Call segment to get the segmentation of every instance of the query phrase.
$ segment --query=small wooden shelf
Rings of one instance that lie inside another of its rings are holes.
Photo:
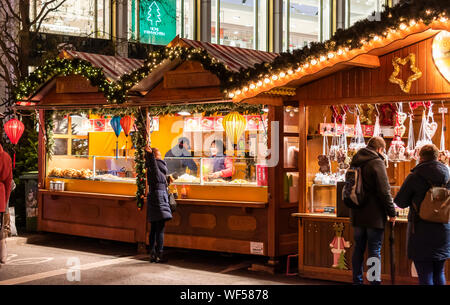
[[[293,168],[287,167],[289,168],[284,168],[282,169],[284,173],[285,172],[299,172],[299,169],[295,167]]]
[[[283,137],[299,137],[300,133],[299,135],[299,132],[283,132]]]
[[[212,200],[201,199],[193,199],[188,198],[184,199],[176,199],[177,203],[183,205],[188,205],[211,206],[223,206],[230,207],[253,208],[264,208],[266,207],[268,203],[266,202],[260,202],[238,201],[217,200],[211,199]]]
[[[53,196],[83,197],[87,197],[92,198],[92,197],[105,199],[114,200],[124,200],[128,201],[131,200],[135,200],[136,198],[135,196],[123,195],[108,194],[100,193],[78,192],[70,191],[55,191],[44,189],[39,189],[39,193],[46,194]]]

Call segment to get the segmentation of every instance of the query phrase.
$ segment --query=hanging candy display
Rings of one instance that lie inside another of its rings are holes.
[[[445,133],[446,131],[445,118],[444,116],[448,109],[443,107],[438,109],[441,114],[441,118],[442,124],[441,130],[440,149],[438,159],[439,161],[448,166],[450,165],[450,153],[445,147]]]
[[[387,154],[389,161],[394,162],[400,162],[405,160],[405,144],[401,138],[405,131],[405,127],[403,124],[406,118],[402,115],[406,115],[402,111],[401,106],[399,106],[399,110],[396,115],[396,121],[394,129],[394,136],[392,140]]]
[[[348,157],[351,158],[356,154],[358,150],[365,147],[366,145],[364,139],[364,137],[360,121],[359,113],[356,117],[356,121],[355,128],[354,136],[351,138],[351,142],[348,147]]]
[[[428,109],[428,115],[426,115],[426,110],[423,111],[422,118],[421,126],[420,128],[418,141],[416,142],[415,151],[415,158],[418,159],[419,157],[419,152],[421,148],[425,145],[429,144],[433,144],[432,142],[432,138],[434,135],[437,129],[437,124],[434,120],[432,109],[432,105],[430,102]]]
[[[338,126],[336,121],[336,117],[334,120],[334,127],[332,131],[333,132],[332,141],[331,145],[329,149],[328,154],[330,161],[337,161],[337,153],[339,149],[339,145]]]
[[[15,118],[10,120],[4,124],[4,129],[9,139],[13,145],[16,145],[20,139],[24,131],[25,126],[22,122]],[[14,150],[13,164],[13,168],[15,168],[15,152]]]
[[[413,117],[413,113],[409,114],[409,127],[408,138],[408,142],[407,146],[405,150],[405,160],[408,161],[416,160],[415,153],[415,141],[414,134]]]

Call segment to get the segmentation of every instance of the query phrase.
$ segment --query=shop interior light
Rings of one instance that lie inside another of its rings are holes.
[[[179,110],[178,115],[183,116],[187,116],[191,115],[191,113],[187,111],[180,111]]]
[[[262,109],[262,111],[268,113],[269,111],[270,110],[266,107]]]

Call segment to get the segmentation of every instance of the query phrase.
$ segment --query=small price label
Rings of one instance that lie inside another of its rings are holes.
[[[441,113],[447,114],[448,112],[448,108],[442,107],[439,108],[439,113],[440,113],[443,114]]]

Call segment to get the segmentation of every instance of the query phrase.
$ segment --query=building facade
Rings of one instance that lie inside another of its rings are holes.
[[[379,13],[385,5],[394,5],[396,0],[66,0],[58,10],[49,15],[40,28],[40,32],[70,36],[83,36],[94,39],[113,40],[119,55],[126,55],[127,44],[134,43],[158,45],[165,45],[177,35],[185,38],[232,46],[275,52],[280,52],[304,47],[311,42],[328,40],[338,28],[347,28],[357,21],[366,18],[374,12]],[[42,0],[32,0],[32,15],[46,2]]]

